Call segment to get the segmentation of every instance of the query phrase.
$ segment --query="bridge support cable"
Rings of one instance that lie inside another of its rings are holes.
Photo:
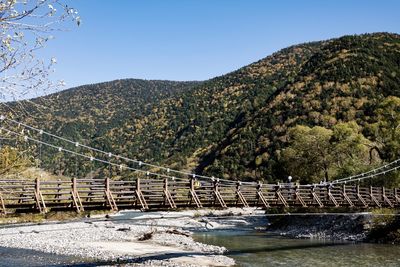
[[[211,180],[214,178],[212,177],[198,175],[182,171],[176,170],[171,169],[166,167],[148,163],[118,155],[98,149],[82,144],[80,144],[75,141],[67,139],[45,131],[28,125],[24,123],[14,120],[3,115],[1,115],[0,118],[2,129],[5,121],[10,125],[13,125],[18,127],[22,127],[31,131],[37,132],[41,135],[45,135],[52,138],[52,139],[56,139],[65,143],[76,144],[79,148],[83,148],[91,151],[92,152],[100,153],[106,155],[108,155],[110,159],[113,158],[130,162],[140,165],[156,168],[160,170],[164,170],[168,172],[172,172],[176,173],[180,175],[190,176],[194,176],[197,178],[201,178]],[[359,180],[376,177],[380,175],[397,170],[400,166],[400,159],[395,160],[382,166],[366,172],[333,181],[331,184],[339,184],[347,182],[353,182]],[[109,161],[101,160],[97,159],[97,161],[115,166],[119,165]],[[41,146],[47,144],[40,135],[40,139],[38,143],[41,151]],[[173,178],[172,177],[160,174],[161,173],[153,173],[159,177]],[[74,156],[84,156],[84,154],[79,152],[75,151]],[[136,171],[143,172],[143,170],[132,168],[125,168]],[[232,181],[221,179],[219,181],[232,182]],[[247,184],[254,185],[254,181]],[[17,133],[25,138],[26,136],[22,134]],[[29,137],[27,138],[33,141],[33,138]],[[49,140],[50,138],[45,139]],[[10,130],[6,130],[10,132]]]
[[[68,139],[48,132],[29,125],[15,120],[7,117],[3,115],[0,115],[0,121],[6,121],[10,124],[17,125],[25,128],[32,131],[38,132],[45,135],[63,142],[75,145],[79,148],[83,148],[91,151],[106,155],[110,158],[116,158],[116,159],[134,163],[140,166],[147,166],[153,168],[175,173],[180,175],[189,176],[194,176],[197,178],[212,180],[215,178],[202,175],[199,175],[182,171],[171,169],[167,167],[157,165],[148,163],[138,160],[129,158],[124,156],[118,155],[85,145],[73,140]],[[161,177],[165,177],[172,178],[172,176],[161,175],[157,173],[150,173]],[[75,151],[74,156],[79,156],[83,154]],[[132,168],[126,168],[142,172],[143,170]],[[221,181],[231,182],[233,181],[222,179],[218,179]],[[110,162],[108,162],[110,165],[117,166],[119,164],[113,164]],[[108,163],[103,160],[101,160],[95,159],[102,162],[105,163]],[[39,143],[43,145],[42,138]],[[33,138],[29,137],[27,138],[33,141]],[[256,184],[252,182],[248,184]],[[70,152],[69,151],[62,149],[65,151]]]

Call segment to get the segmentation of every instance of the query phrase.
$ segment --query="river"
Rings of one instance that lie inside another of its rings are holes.
[[[265,226],[267,221],[265,216],[239,216],[225,217],[212,216],[204,218],[209,222],[205,225],[233,225],[230,229],[236,230],[226,230],[199,229],[188,227],[194,234],[194,239],[199,242],[226,247],[228,251],[225,256],[234,258],[238,266],[294,266],[298,267],[305,266],[383,266],[387,267],[400,266],[400,246],[396,245],[376,244],[344,242],[337,242],[325,240],[291,239],[264,231],[254,231],[255,227]],[[0,247],[0,266],[72,266],[95,266],[99,264],[89,259],[38,252],[33,250],[5,248]],[[148,220],[154,220],[158,222],[158,218],[163,218],[167,221],[174,218],[182,218],[182,213],[171,213],[171,217],[166,217],[168,214],[158,212],[144,213],[133,211],[120,212],[118,216],[108,219],[116,223],[126,223],[138,226]],[[18,227],[16,224],[2,227]],[[146,214],[147,218],[139,219],[142,215]],[[161,227],[163,223],[155,224]]]
[[[389,267],[400,266],[400,247],[395,245],[342,242],[304,239],[290,239],[260,231],[247,231],[213,231],[196,233],[194,237],[196,241],[219,246],[225,246],[229,251],[226,255],[235,259],[237,266],[252,266],[256,267],[281,266],[295,266],[297,267],[306,266],[382,266]]]

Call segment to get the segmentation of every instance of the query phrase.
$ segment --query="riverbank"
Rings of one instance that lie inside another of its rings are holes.
[[[123,212],[107,216],[101,215],[79,221],[65,222],[48,222],[37,224],[4,225],[0,229],[0,247],[22,249],[33,249],[40,252],[80,258],[86,263],[99,263],[106,265],[121,263],[137,266],[231,266],[235,264],[234,260],[222,254],[227,251],[224,247],[202,244],[193,240],[191,230],[202,231],[208,231],[212,229],[227,229],[239,227],[252,227],[252,218],[256,215],[262,216],[263,211],[251,209],[229,209],[216,211],[210,210],[171,212],[155,212],[143,213],[132,211]],[[226,216],[230,216],[225,219],[220,219]],[[238,216],[249,215],[244,217]]]
[[[400,217],[398,216],[379,213],[374,212],[370,213],[343,214],[328,214],[314,215],[310,214],[302,215],[297,214],[280,216],[268,216],[269,224],[267,231],[279,234],[291,238],[299,238],[318,239],[344,241],[367,242],[395,244],[400,244]]]

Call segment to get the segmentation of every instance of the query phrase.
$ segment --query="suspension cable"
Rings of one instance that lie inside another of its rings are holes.
[[[18,121],[13,119],[8,118],[4,115],[0,115],[0,120],[6,120],[10,122],[24,127],[31,130],[36,131],[54,138],[86,149],[106,155],[109,157],[113,157],[115,158],[124,160],[128,162],[132,162],[137,164],[140,166],[146,166],[163,170],[168,173],[172,172],[173,173],[190,176],[194,178],[199,178],[215,180],[224,181],[230,183],[236,183],[235,181],[202,175],[181,171],[158,165],[148,163],[138,160],[129,158],[124,156],[118,155],[95,148],[77,142],[48,132]],[[242,182],[242,184],[249,184],[253,185],[256,182]],[[169,177],[171,176],[166,175]]]

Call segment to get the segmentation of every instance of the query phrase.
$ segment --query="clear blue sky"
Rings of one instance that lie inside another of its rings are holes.
[[[327,39],[344,35],[386,31],[400,33],[400,0],[279,0],[273,1],[261,0],[101,0],[68,1],[71,6],[78,9],[83,21],[80,27],[72,27],[71,31],[58,33],[41,54],[49,58],[54,55],[58,61],[53,79],[64,79],[68,87],[123,78],[160,79],[177,80],[203,80],[229,72],[267,56],[274,52],[293,44]]]

